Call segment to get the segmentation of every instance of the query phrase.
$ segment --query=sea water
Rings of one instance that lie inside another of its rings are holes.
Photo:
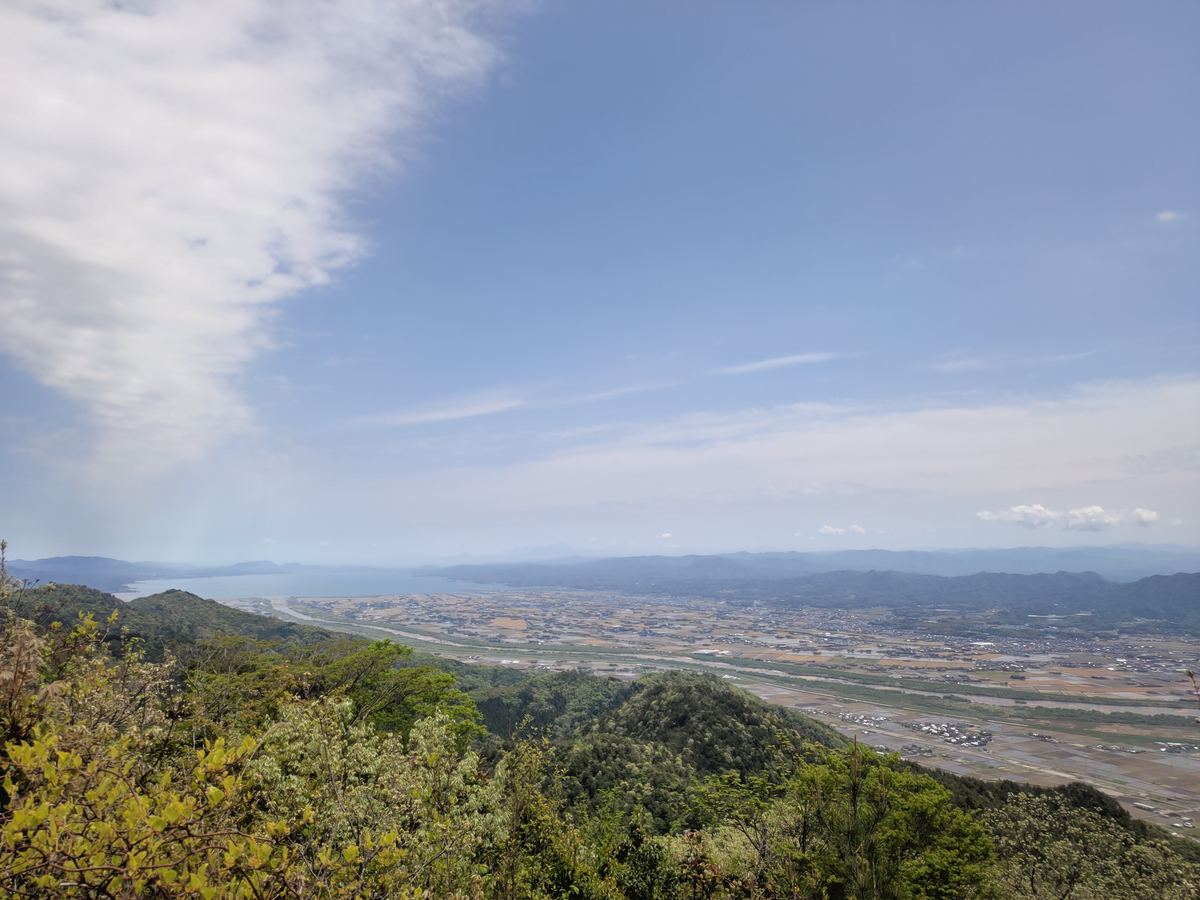
[[[120,599],[129,600],[173,589],[183,590],[210,599],[222,600],[257,597],[342,597],[429,593],[477,594],[502,589],[503,585],[483,584],[414,573],[408,570],[369,569],[357,570],[321,571],[154,579],[132,583],[127,591],[116,593]]]

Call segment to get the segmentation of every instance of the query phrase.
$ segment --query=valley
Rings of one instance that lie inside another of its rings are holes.
[[[1046,785],[1086,779],[1119,800],[1135,815],[1189,837],[1200,814],[1200,727],[1185,670],[1197,667],[1195,640],[1171,633],[1080,632],[1061,619],[1030,616],[1030,623],[1000,630],[962,609],[896,613],[884,608],[847,609],[798,607],[694,597],[649,597],[610,591],[517,589],[480,593],[423,593],[360,597],[256,598],[224,601],[245,610],[402,642],[422,652],[467,662],[535,671],[579,669],[626,679],[660,669],[709,670],[771,702],[813,715],[846,735],[925,765],[989,779],[1006,778]]]

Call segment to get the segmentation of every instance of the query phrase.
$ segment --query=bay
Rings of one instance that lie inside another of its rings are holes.
[[[503,589],[503,585],[485,584],[417,574],[409,570],[366,569],[362,570],[324,570],[300,572],[154,579],[131,583],[127,591],[116,593],[117,597],[125,601],[173,589],[183,590],[208,599],[221,600],[261,597],[342,597],[429,593],[477,594]]]

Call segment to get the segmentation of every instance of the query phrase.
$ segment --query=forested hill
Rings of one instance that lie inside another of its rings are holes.
[[[1163,620],[1173,628],[1200,632],[1200,573],[1183,573],[1151,576],[1127,583],[1107,580],[1094,572],[1063,572],[1036,574],[979,573],[953,577],[894,571],[839,571],[794,575],[776,561],[754,562],[729,557],[697,556],[689,557],[646,557],[565,563],[492,566],[461,566],[436,570],[436,575],[528,587],[618,591],[635,594],[721,598],[737,601],[848,608],[863,607],[947,607],[978,611],[994,610],[1011,616],[1089,614],[1092,623],[1103,626],[1146,620]]]
[[[1049,896],[1192,900],[1200,895],[1194,845],[1132,820],[1119,806],[1085,785],[1041,789],[933,773],[851,743],[811,719],[767,704],[711,674],[661,673],[631,683],[574,672],[535,674],[418,660],[396,644],[338,635],[232,610],[181,591],[124,604],[98,591],[62,585],[28,590],[0,585],[0,896],[137,897],[472,897],[514,900],[572,897],[595,900],[959,898]]]
[[[89,614],[105,627],[105,640],[116,650],[130,638],[140,639],[150,659],[160,659],[164,649],[201,642],[219,635],[235,635],[246,638],[309,645],[342,638],[325,630],[249,613],[182,591],[172,590],[125,602],[106,592],[78,585],[51,584],[32,587],[19,592],[11,604],[17,614],[46,626],[53,622],[73,623],[82,614]],[[115,612],[118,617],[113,627],[107,627],[108,618]]]

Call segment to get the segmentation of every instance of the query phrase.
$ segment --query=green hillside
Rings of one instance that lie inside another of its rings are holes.
[[[743,777],[769,768],[779,753],[794,750],[809,741],[828,747],[841,747],[846,742],[835,731],[812,719],[768,703],[710,674],[672,672],[643,677],[631,687],[628,697],[588,729],[591,733],[614,734],[659,744],[679,756],[702,777],[732,771]]]
[[[104,624],[115,611],[118,615],[116,627],[107,629],[106,639],[116,647],[129,637],[143,641],[149,658],[159,659],[165,649],[194,643],[219,635],[233,635],[260,640],[305,644],[318,644],[337,638],[328,631],[244,612],[183,591],[173,590],[124,602],[106,592],[76,585],[48,584],[27,589],[21,592],[13,607],[16,612],[45,626],[54,621],[72,623],[81,614],[89,614]]]

